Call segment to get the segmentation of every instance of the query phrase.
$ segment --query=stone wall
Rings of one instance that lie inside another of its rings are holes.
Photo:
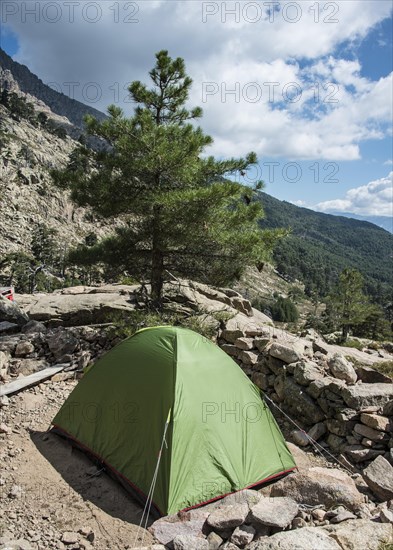
[[[357,466],[362,467],[380,455],[393,463],[393,384],[390,378],[369,367],[352,365],[342,354],[329,352],[319,343],[302,339],[290,343],[281,340],[268,328],[256,329],[250,330],[222,330],[219,340],[220,347],[233,358],[256,385],[264,391],[267,396],[300,425],[303,431],[296,430],[291,434],[295,443],[305,446],[310,444],[309,436]]]

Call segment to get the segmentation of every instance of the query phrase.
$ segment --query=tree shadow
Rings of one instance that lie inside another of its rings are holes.
[[[142,517],[143,507],[124,488],[120,483],[113,479],[104,471],[99,472],[99,466],[95,468],[94,463],[85,453],[76,448],[68,441],[53,432],[44,432],[30,430],[30,438],[40,453],[61,476],[67,484],[85,500],[90,502],[111,516],[132,524],[139,525]],[[154,518],[149,516],[148,527],[153,523]]]

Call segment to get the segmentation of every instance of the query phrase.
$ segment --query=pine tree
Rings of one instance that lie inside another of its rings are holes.
[[[328,305],[330,316],[335,318],[335,322],[342,332],[342,337],[345,341],[351,329],[362,324],[365,320],[370,311],[371,306],[367,297],[363,292],[363,277],[357,270],[350,268],[345,268],[339,276],[339,281],[335,290],[330,296]]]
[[[53,173],[54,181],[62,187],[70,187],[72,197],[80,206],[91,206],[97,215],[122,220],[112,236],[89,248],[80,248],[70,257],[81,263],[103,262],[137,279],[151,282],[151,301],[157,306],[161,305],[163,284],[168,272],[214,284],[226,284],[240,275],[247,265],[265,260],[278,235],[278,231],[261,231],[257,221],[264,215],[259,202],[252,200],[253,191],[229,178],[245,171],[258,160],[253,152],[244,158],[219,160],[203,153],[213,140],[192,122],[203,115],[200,107],[189,110],[185,107],[192,81],[186,74],[184,62],[181,58],[171,59],[166,51],[160,51],[156,56],[156,66],[149,72],[153,85],[152,89],[137,80],[128,87],[132,98],[137,105],[133,116],[127,119],[120,108],[113,105],[108,108],[109,118],[102,123],[90,116],[86,117],[87,132],[102,139],[108,144],[104,151],[93,151],[82,145],[75,150],[66,169]]]

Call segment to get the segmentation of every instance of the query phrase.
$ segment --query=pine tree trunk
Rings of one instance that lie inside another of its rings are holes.
[[[162,303],[163,275],[164,268],[163,255],[160,245],[160,223],[159,219],[160,213],[160,207],[156,205],[153,211],[153,218],[152,253],[151,276],[151,295],[152,303],[155,308],[161,309]]]

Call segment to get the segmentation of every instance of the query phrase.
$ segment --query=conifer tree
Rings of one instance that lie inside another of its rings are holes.
[[[186,106],[192,81],[186,74],[184,61],[180,58],[172,59],[165,50],[156,54],[156,63],[150,74],[152,88],[137,80],[129,86],[130,95],[137,105],[133,116],[127,118],[119,107],[112,105],[108,108],[109,118],[101,123],[91,116],[86,117],[87,130],[90,134],[103,139],[107,145],[102,151],[92,151],[82,144],[74,151],[65,170],[52,173],[58,186],[70,188],[72,197],[80,206],[90,206],[99,215],[120,220],[113,235],[90,247],[80,247],[71,256],[71,260],[90,265],[98,261],[108,264],[133,277],[151,283],[151,299],[155,306],[161,306],[163,284],[168,272],[213,284],[227,284],[239,276],[247,265],[260,263],[265,260],[279,233],[275,231],[261,231],[257,222],[263,215],[260,202],[252,199],[254,190],[234,181],[239,173],[245,173],[257,160],[255,153],[250,153],[244,158],[218,159],[205,155],[205,148],[212,144],[212,138],[193,122],[203,114],[199,107],[189,110]]]

